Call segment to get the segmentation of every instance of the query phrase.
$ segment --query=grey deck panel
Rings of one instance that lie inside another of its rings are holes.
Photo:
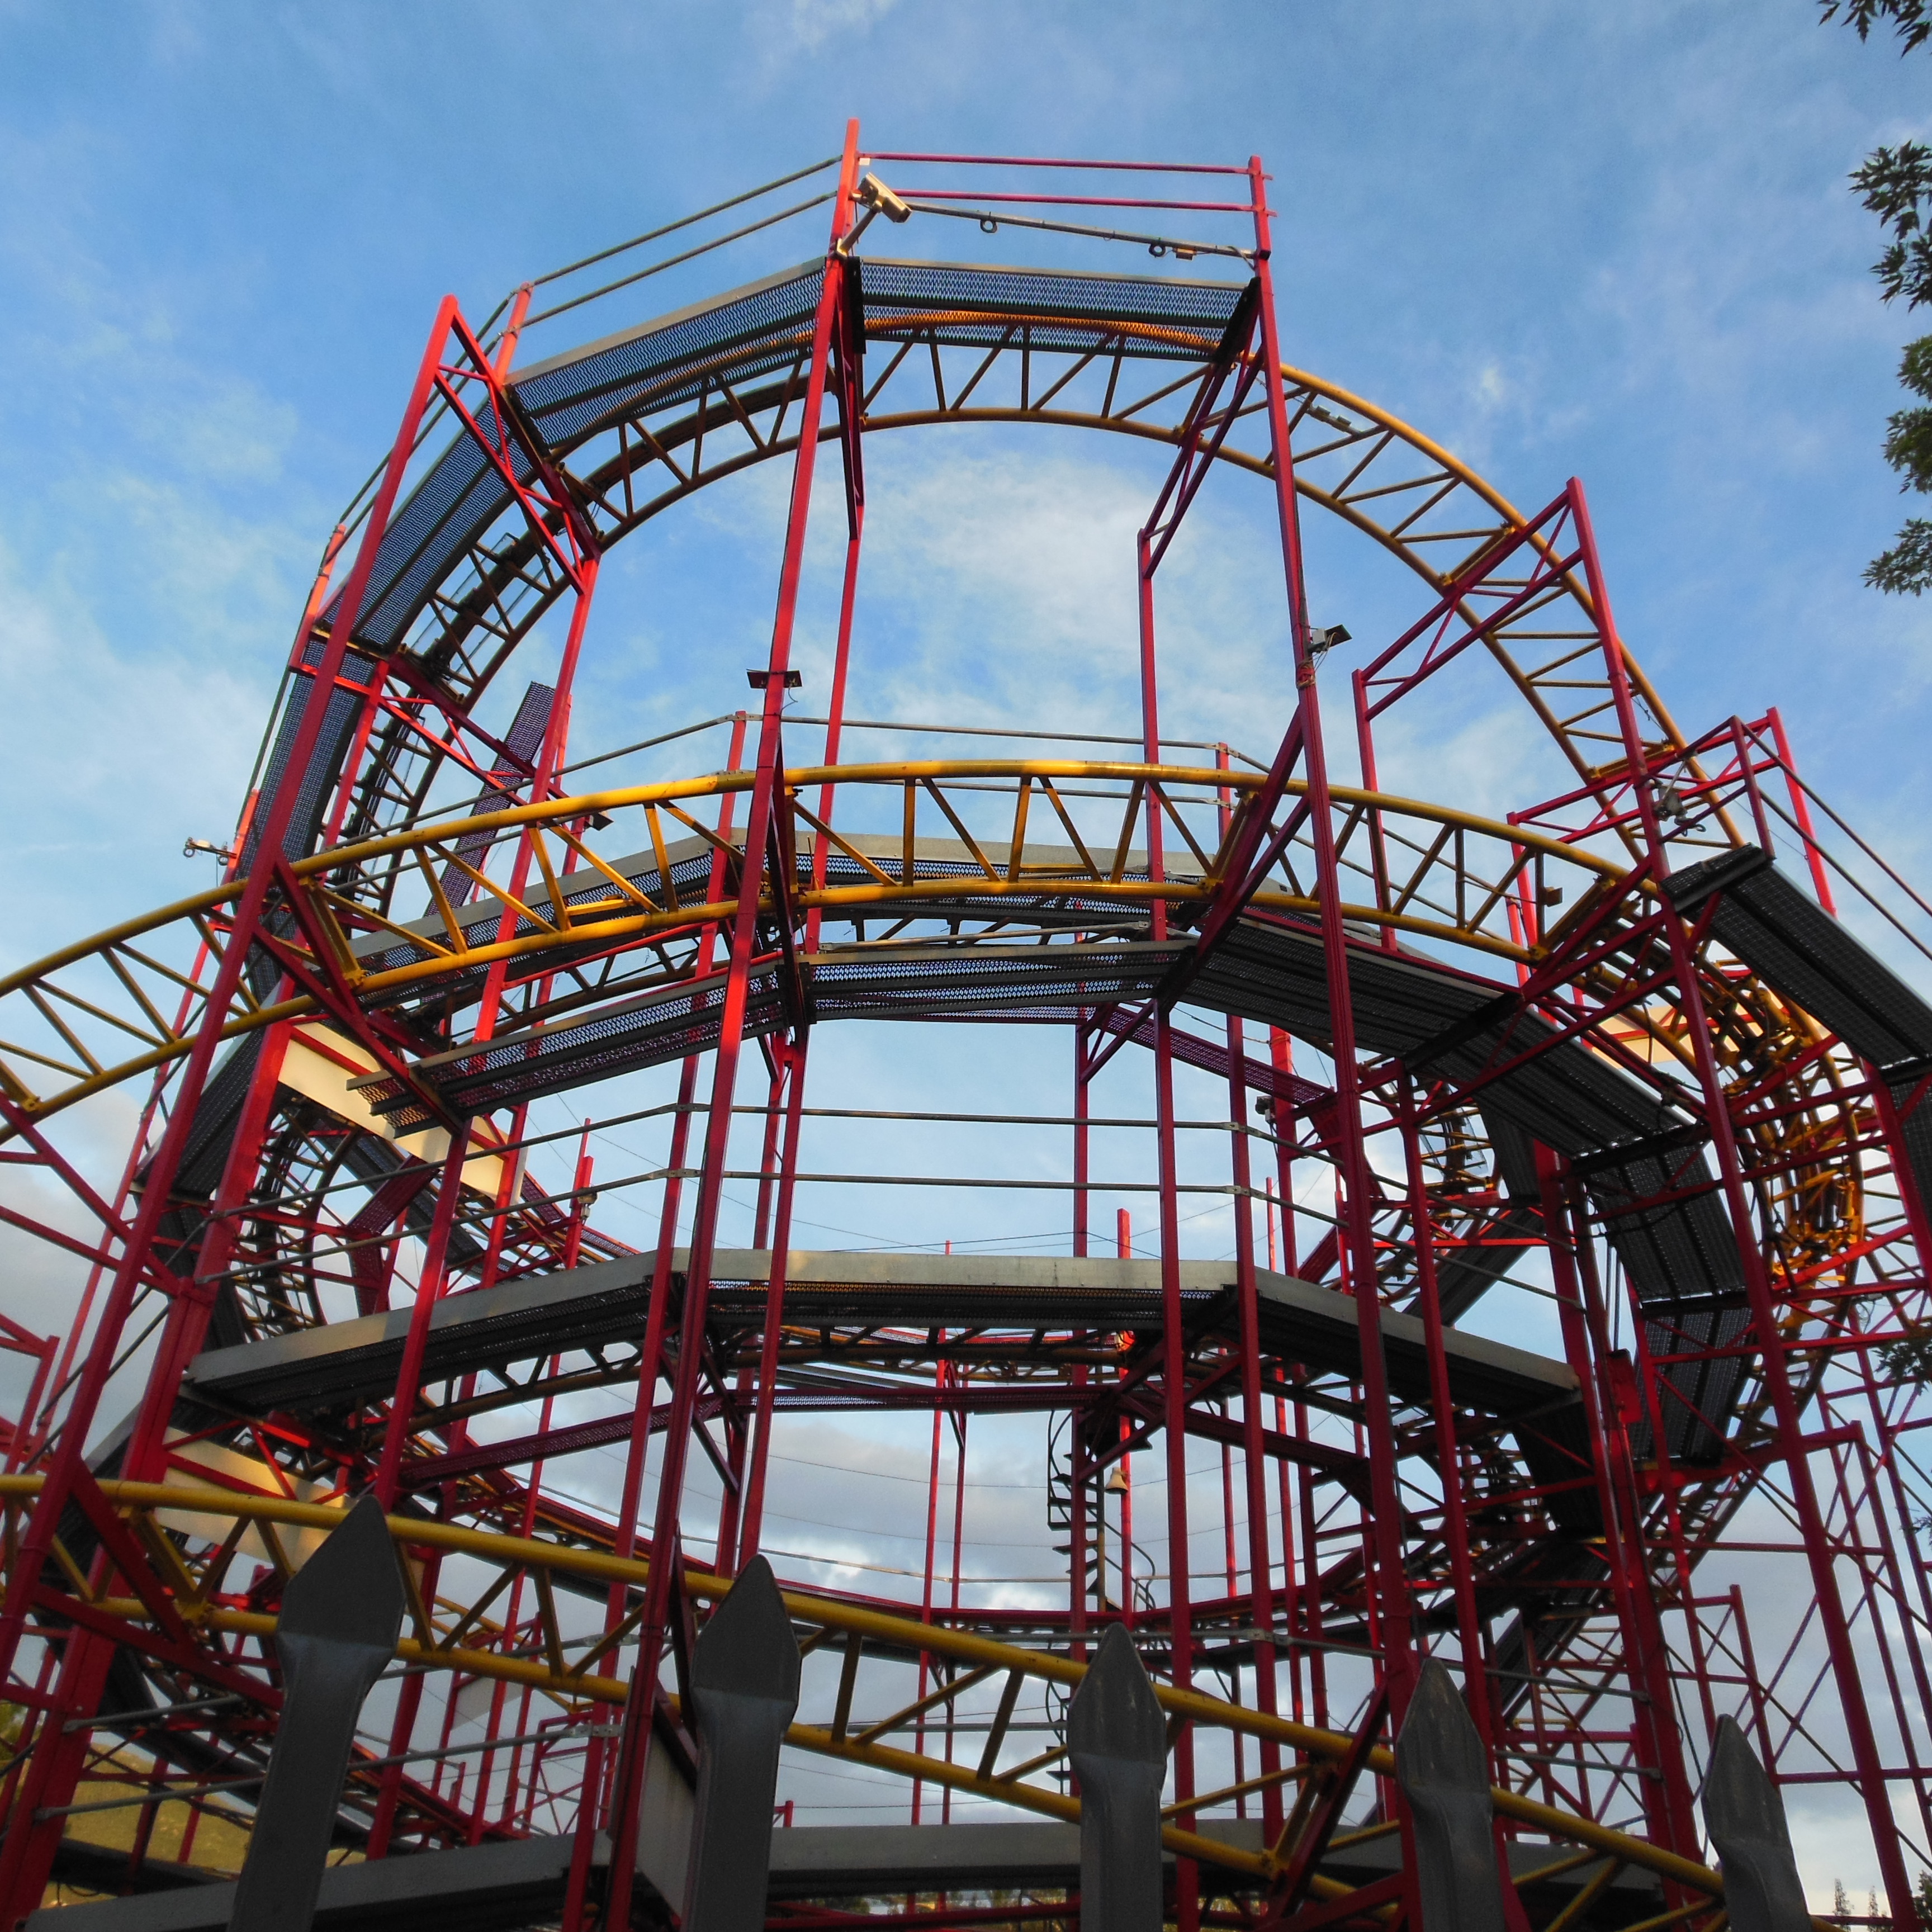
[[[453,1932],[504,1932],[538,1918],[562,1896],[572,1844],[568,1838],[542,1838],[332,1866],[325,1874],[314,1924],[318,1932],[427,1932],[446,1926]],[[28,1918],[28,1932],[226,1932],[238,1887],[228,1882],[94,1902],[40,1908]]]
[[[799,1826],[773,1832],[770,1896],[782,1900],[835,1899],[908,1890],[1051,1888],[1078,1886],[1079,1832],[1076,1825],[1000,1820],[934,1826],[885,1825]],[[322,1932],[494,1932],[554,1917],[567,1878],[572,1841],[568,1837],[538,1838],[338,1865],[326,1874],[314,1926]],[[26,1921],[28,1932],[225,1932],[236,1888],[230,1882],[37,1910]],[[1323,1862],[1324,1871],[1362,1884],[1396,1870],[1398,1849],[1384,1839],[1345,1849]],[[1659,1893],[1653,1876],[1626,1868],[1611,1888],[1610,1909],[1591,1914],[1591,1924],[1613,1924],[1642,1916]],[[1206,1819],[1197,1827],[1202,1835],[1251,1852],[1263,1849],[1259,1820]],[[1553,1862],[1549,1845],[1512,1840],[1508,1847],[1513,1870],[1522,1874]],[[1587,1867],[1542,1882],[1556,1897],[1570,1895],[1592,1875]],[[1203,1868],[1203,1880],[1211,1890],[1220,1875]],[[608,1849],[600,1844],[598,1864],[608,1864]]]
[[[824,272],[820,256],[532,364],[512,376],[510,386],[523,411],[559,458],[628,416],[658,412],[693,400],[721,358],[738,386],[793,364],[807,346]],[[1109,321],[1155,324],[1161,334],[1117,338],[1129,357],[1203,360],[1212,352],[1240,296],[1243,284],[871,259],[861,261],[862,308],[881,325],[932,316],[947,343],[978,344],[1002,332],[998,321],[962,323],[961,310],[1040,315],[1030,338],[1036,349],[1090,347]],[[379,548],[355,633],[358,643],[382,653],[395,649],[435,589],[464,568],[470,548],[510,506],[509,490],[472,436],[459,431],[428,466],[395,511]],[[511,467],[525,479],[530,464],[519,444],[511,450]]]
[[[788,1321],[1074,1327],[1153,1330],[1160,1324],[1160,1264],[1155,1261],[1100,1258],[913,1256],[794,1251],[787,1262]],[[430,1380],[640,1335],[648,1307],[648,1258],[637,1256],[444,1298],[432,1312],[424,1374]],[[202,1354],[190,1367],[190,1393],[253,1411],[316,1412],[377,1398],[392,1391],[412,1312],[406,1307]],[[1359,1364],[1355,1302],[1337,1291],[1258,1270],[1262,1343],[1269,1350],[1315,1366],[1351,1374]],[[1577,1386],[1568,1366],[1486,1339],[1451,1330],[1447,1341],[1456,1399],[1492,1414],[1509,1415],[1573,1402]],[[761,1324],[771,1258],[764,1251],[719,1250],[714,1258],[711,1320],[721,1330]],[[1391,1383],[1407,1400],[1428,1400],[1426,1358],[1420,1321],[1389,1311],[1382,1318]],[[1222,1262],[1183,1262],[1181,1286],[1188,1306],[1204,1311],[1229,1297],[1233,1270]],[[688,1257],[682,1249],[673,1256],[673,1273],[681,1276]]]
[[[1428,1070],[1481,1084],[1475,1102],[1498,1142],[1531,1136],[1573,1157],[1684,1128],[1688,1116],[1670,1100],[1528,1012],[1482,1020],[1508,990],[1418,955],[1353,946],[1348,969],[1360,1042],[1374,1052],[1412,1057],[1448,1036]],[[807,970],[808,996],[817,1016],[827,1019],[1070,1018],[1077,1008],[1144,999],[1186,941],[1160,946],[1128,938],[1060,946],[829,947]],[[568,1091],[592,1081],[703,1051],[716,1040],[717,1006],[669,986],[633,994],[536,1029],[500,1036],[482,1053],[453,1048],[424,1066],[453,1104],[470,1108]],[[1328,1032],[1326,975],[1318,934],[1282,920],[1246,919],[1231,932],[1192,989],[1196,1003],[1322,1043]],[[1707,1264],[1728,1242],[1715,1199],[1692,1199],[1653,1210],[1640,1222],[1613,1219],[1608,1231],[1644,1294],[1680,1296],[1725,1288]],[[970,891],[980,867],[961,841],[921,838],[914,849],[917,874],[958,880],[957,898],[881,902],[878,916],[974,917],[998,910]],[[1028,844],[1022,862],[1067,872],[1067,891],[1046,913],[1078,927],[1120,910],[1080,896],[1078,855],[1070,847]],[[668,849],[665,868],[682,899],[701,892],[710,848],[693,838]],[[776,974],[764,973],[752,990],[747,1030],[775,1031],[786,1019]],[[663,878],[654,854],[640,851],[613,862],[613,869],[654,899],[663,897]],[[358,952],[371,971],[404,963],[412,950],[391,934],[361,940]],[[420,1109],[398,1082],[373,1083],[371,1103],[410,1126]],[[898,840],[855,834],[854,847],[892,872],[904,861]],[[829,882],[862,884],[872,877],[847,854],[828,854]],[[580,904],[610,892],[602,875],[590,872],[562,890],[566,902]],[[464,926],[495,925],[501,909],[491,900],[461,910]],[[1600,1186],[1627,1194],[1630,1176],[1614,1175]],[[1144,872],[1144,854],[1132,853],[1126,871]],[[1475,1270],[1466,1285],[1472,1296],[1485,1285]],[[548,896],[536,893],[531,910],[547,914]]]
[[[1781,871],[1761,849],[1748,844],[1681,869],[1663,881],[1663,890],[1685,916],[1695,916],[1715,894],[1710,928],[1718,940],[1780,995],[1804,1009],[1872,1065],[1891,1070],[1886,1083],[1894,1104],[1903,1109],[1920,1083],[1932,1052],[1932,1005]],[[1904,1157],[1923,1202],[1932,1205],[1932,1102],[1922,1102],[1901,1122]]]
[[[1662,881],[1662,890],[1681,912],[1692,916],[1715,894],[1710,928],[1721,943],[1780,993],[1820,1021],[1865,1059],[1880,1066],[1932,1057],[1932,1006],[1778,868],[1760,848],[1745,845],[1678,870]]]

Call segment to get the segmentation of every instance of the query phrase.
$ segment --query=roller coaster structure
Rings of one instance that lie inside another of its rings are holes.
[[[821,256],[638,327],[520,367],[522,336],[632,274],[536,308],[528,284],[479,328],[445,302],[388,454],[326,549],[220,884],[0,978],[0,1159],[15,1238],[70,1268],[74,1301],[57,1333],[0,1322],[32,1383],[8,1429],[4,1923],[24,1924],[51,1886],[141,1892],[197,1870],[197,1834],[244,1834],[280,1702],[272,1638],[280,1588],[345,1504],[373,1490],[410,1579],[398,1664],[364,1720],[338,1841],[370,1863],[441,1853],[452,1924],[659,1923],[676,1906],[670,1795],[688,1788],[690,1643],[729,1578],[759,1551],[826,1569],[836,1542],[788,1553],[766,1527],[782,1417],[930,1415],[929,1479],[918,1486],[925,1560],[897,1594],[862,1568],[788,1584],[809,1720],[790,1735],[797,1764],[836,1760],[887,1787],[938,1862],[860,1846],[774,1867],[775,1922],[1050,1922],[1070,1911],[1053,1858],[988,1864],[958,1850],[991,1806],[1077,1816],[1063,1713],[1096,1632],[1124,1622],[1170,1714],[1171,1914],[1201,1924],[1334,1925],[1412,1918],[1406,1825],[1388,1753],[1423,1660],[1443,1658],[1491,1754],[1499,1854],[1520,1932],[1721,1916],[1722,1881],[1704,1864],[1696,1796],[1718,1720],[1734,1714],[1786,1790],[1841,1791],[1868,1831],[1888,1916],[1912,1924],[1915,1865],[1932,1862],[1920,1340],[1931,1322],[1932,1011],[1888,961],[1932,959],[1932,911],[1799,778],[1778,713],[1680,730],[1617,634],[1585,497],[1574,480],[1536,515],[1362,399],[1288,365],[1278,340],[1267,176],[1245,168],[863,153],[853,125],[810,199],[764,213],[727,242],[829,206]],[[854,763],[845,740],[914,736],[846,716],[868,442],[956,423],[1113,430],[1167,464],[1136,542],[1139,741],[1019,727],[943,733],[992,755]],[[574,790],[570,700],[602,557],[706,485],[771,460],[791,469],[776,614],[756,706],[696,728],[724,740],[716,770]],[[1071,1036],[1060,1176],[836,1174],[800,1166],[808,1062],[834,1021],[1058,1028]],[[1191,506],[1222,468],[1273,492],[1288,632],[1277,742],[1255,756],[1163,736],[1156,586]],[[1047,1187],[1072,1205],[1070,1253],[814,1252],[791,1245],[802,1186]],[[1041,1486],[1064,1574],[1053,1592],[977,1588],[961,1574],[968,1422],[1004,1414],[1046,1422]],[[1479,675],[1501,681],[1555,794],[1502,818],[1383,787]],[[675,1068],[648,1172],[613,1180],[580,1149],[571,1186],[530,1172],[532,1108]],[[1312,626],[1300,520],[1318,511],[1416,584],[1421,616],[1384,646]],[[787,709],[813,478],[836,450],[847,520],[826,716]],[[866,251],[880,219],[1188,265],[1189,278],[899,260]],[[110,1090],[140,1097],[118,1186],[97,1186],[63,1138]],[[497,680],[541,620],[563,626],[560,668],[511,711]],[[592,1224],[598,1197],[633,1190],[656,1215],[640,1252]],[[1190,1256],[1182,1196],[1225,1204],[1232,1253]],[[1547,1310],[1540,1354],[1482,1332],[1511,1295]],[[1139,1179],[1096,1174],[1096,1136],[1131,1127],[1151,1160]],[[567,1486],[569,1458],[619,1450],[614,1507]],[[1163,1544],[1130,1509],[1136,1454],[1160,1459]],[[753,1182],[748,1247],[719,1238],[725,1190]],[[1140,1254],[1095,1201],[1144,1198]],[[1327,725],[1347,712],[1353,782],[1331,776]],[[1096,1112],[1150,1072],[1151,1107]],[[814,765],[789,763],[787,734],[823,732]]]

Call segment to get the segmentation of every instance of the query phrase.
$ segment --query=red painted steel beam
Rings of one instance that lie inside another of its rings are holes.
[[[120,1264],[116,1270],[96,1332],[26,1528],[0,1619],[0,1678],[10,1681],[32,1605],[34,1582],[50,1555],[136,1291],[140,1286],[226,1019],[268,902],[273,869],[256,866],[234,914],[233,933],[206,994],[196,1040],[177,1079],[168,1126],[152,1163]],[[453,296],[440,307],[317,670],[318,687],[338,676],[435,375],[442,347],[457,313]],[[9,1924],[39,1902],[58,1834],[38,1829],[11,1833],[0,1849],[0,1918]],[[305,704],[282,779],[260,816],[259,851],[279,851],[320,736],[326,705]],[[112,1653],[111,1646],[80,1637],[70,1642],[54,1706],[64,1718],[95,1709]],[[67,1801],[51,1796],[57,1784],[78,1774],[78,1761],[62,1749],[36,1749],[17,1800],[36,1812]]]
[[[1072,170],[1191,173],[1248,176],[1250,170],[1240,165],[986,155],[965,154],[878,151],[862,157],[862,162],[902,162],[996,166],[1026,166]]]
[[[1408,1604],[1400,1542],[1401,1516],[1396,1486],[1396,1453],[1380,1324],[1372,1210],[1374,1190],[1363,1138],[1346,934],[1319,704],[1305,602],[1294,462],[1283,392],[1270,258],[1272,244],[1258,157],[1252,160],[1262,335],[1273,472],[1288,607],[1310,823],[1315,850],[1336,1095],[1337,1162],[1343,1183],[1349,1277],[1358,1304],[1366,1422],[1378,1492],[1370,1536],[1392,1718],[1400,1726],[1414,1670]]]
[[[858,125],[848,123],[829,253],[814,321],[807,392],[801,410],[793,487],[766,682],[754,782],[747,809],[745,873],[732,929],[730,958],[688,1257],[672,1420],[664,1437],[652,1546],[668,1549],[677,1533],[690,1431],[687,1419],[696,1396],[711,1265],[731,1122],[731,1108],[757,932],[758,880],[780,773],[779,751],[782,710],[828,371],[847,279],[838,245],[855,218]],[[613,1852],[604,1916],[611,1924],[628,1921],[646,1743],[641,1715],[656,1686],[674,1582],[667,1565],[651,1573],[611,1807]]]
[[[1704,1009],[1697,965],[1682,921],[1666,922],[1679,979],[1679,994],[1762,1360],[1822,1628],[1890,1912],[1900,1932],[1917,1932],[1916,1904],[1837,1580],[1833,1545],[1820,1508],[1804,1441],[1798,1400],[1790,1376],[1768,1270],[1755,1232],[1754,1213]],[[1642,828],[1644,844],[1659,873],[1664,868],[1663,838],[1648,777],[1648,758],[1581,484],[1573,478],[1569,485],[1589,589]]]
[[[1156,573],[1240,413],[1261,368],[1251,352],[1256,323],[1259,284],[1252,281],[1244,292],[1204,374],[1180,434],[1180,447],[1142,529],[1142,574],[1150,578]],[[1218,414],[1216,409],[1231,375],[1238,368],[1241,372],[1232,398]]]

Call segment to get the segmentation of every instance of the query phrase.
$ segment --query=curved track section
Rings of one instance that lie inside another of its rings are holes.
[[[1672,722],[1612,623],[1581,490],[1532,516],[1386,412],[1285,364],[1274,333],[1265,214],[1227,280],[948,264],[862,254],[850,152],[830,255],[522,368],[441,316],[394,458],[306,612],[227,878],[0,980],[0,1157],[74,1205],[5,1218],[51,1244],[87,1286],[10,1438],[1,1634],[26,1721],[0,1889],[98,1883],[99,1842],[68,1821],[130,1807],[127,1886],[176,1882],[194,1858],[156,1855],[164,1810],[245,1834],[278,1684],[272,1636],[281,1585],[372,1484],[410,1573],[411,1624],[337,1837],[365,1855],[484,1859],[446,1868],[470,1923],[675,1906],[651,1846],[651,1780],[687,1773],[689,1642],[728,1576],[764,1547],[806,1652],[806,1704],[790,1744],[897,1794],[910,1780],[911,1830],[988,1800],[1065,1824],[1064,1703],[1095,1632],[1131,1628],[1174,1724],[1169,1845],[1178,1924],[1202,1900],[1258,1923],[1383,1919],[1402,1893],[1386,1738],[1425,1655],[1462,1673],[1496,1784],[1512,1873],[1533,1924],[1661,1924],[1708,1918],[1718,1882],[1702,1864],[1692,1795],[1716,1718],[1748,1715],[1780,1774],[1862,1798],[1889,1887],[1915,1802],[1932,1850],[1921,1709],[1931,1654],[1915,1393],[1892,1371],[1924,1326],[1932,1008],[1833,915],[1852,882],[1910,943],[1924,905],[1882,866],[1821,837],[1774,712],[1690,735]],[[812,464],[842,465],[850,549],[830,744],[844,702],[864,447],[884,431],[975,422],[1127,436],[1172,454],[1142,538],[1147,741],[1161,742],[1151,592],[1160,560],[1215,465],[1274,491],[1281,508],[1294,657],[1279,746],[1210,762],[1084,756],[786,765],[781,696]],[[793,466],[794,512],[762,716],[740,714],[724,769],[568,794],[568,690],[488,695],[547,614],[570,614],[567,685],[600,559],[710,484],[776,459]],[[1024,1027],[1073,1042],[1069,1171],[1012,1179],[814,1172],[797,1154],[808,1063],[862,1026]],[[931,1419],[918,1574],[775,1546],[761,1520],[772,1442],[805,1416]],[[1073,1254],[850,1253],[788,1238],[802,1186],[1046,1188],[1073,1208]],[[1502,819],[1378,786],[1376,733],[1498,670],[1557,794]],[[1046,1437],[1040,1484],[1060,1576],[1012,1588],[935,1566],[941,1505],[964,1510],[969,1424],[1030,1417]],[[1422,614],[1342,679],[1304,610],[1297,517],[1318,512],[1408,574]],[[1784,1662],[1759,1668],[1742,1594],[1705,1582],[1741,1526],[1786,1511],[1778,1548],[1810,1595]],[[62,1149],[107,1096],[146,1106],[122,1188],[109,1198]],[[665,1137],[645,1171],[593,1177],[588,1130],[547,1130],[553,1102]],[[1064,1896],[1065,1852],[963,1853],[934,1923],[1004,1872]],[[1103,1254],[1094,1202],[1140,1190],[1154,1255]],[[1164,1457],[1166,1551],[1128,1513],[1133,1459]],[[1228,1257],[1184,1250],[1181,1196],[1214,1196],[1232,1228]],[[600,1193],[652,1203],[658,1238],[641,1252],[592,1218]],[[1093,1132],[1131,1127],[1156,1151],[1134,1178],[1090,1164]],[[754,1238],[718,1234],[725,1186],[758,1190]],[[1215,1082],[1215,1118],[1178,1119],[1177,1069]],[[900,1856],[838,1867],[848,1892],[907,1880]],[[591,1454],[620,1456],[622,1497],[570,1486]],[[1152,1070],[1154,1101],[1130,1120],[1095,1098]],[[124,1364],[152,1348],[135,1412],[118,1431]],[[1174,1151],[1210,1145],[1226,1178],[1190,1182]],[[566,1138],[581,1150],[568,1185],[533,1177]],[[709,1468],[716,1520],[694,1520],[686,1465]],[[1358,782],[1330,778],[1321,707]],[[961,1472],[943,1496],[938,1446],[950,1424]]]

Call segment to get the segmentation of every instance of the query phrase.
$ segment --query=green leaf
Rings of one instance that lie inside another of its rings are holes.
[[[1903,238],[1921,227],[1920,205],[1932,197],[1932,147],[1909,140],[1894,148],[1880,146],[1852,174],[1850,178],[1868,209],[1879,217],[1882,224]]]
[[[1932,38],[1932,20],[1927,19],[1928,0],[1821,0],[1821,20],[1827,24],[1843,14],[1846,23],[1854,28],[1862,41],[1868,38],[1875,23],[1890,20],[1902,42],[1901,55],[1910,52]]]
[[[1914,518],[1903,526],[1894,547],[1874,560],[1864,573],[1864,580],[1871,586],[1891,594],[1921,594],[1932,584],[1932,520]],[[1916,1378],[1932,1380],[1932,1331],[1926,1335],[1889,1346],[1884,1354],[1895,1373],[1912,1375]]]
[[[1932,492],[1932,408],[1917,408],[1895,412],[1890,418],[1883,450],[1887,462],[1905,478],[1901,488],[1924,493]]]
[[[1932,400],[1932,335],[1925,336],[1906,345],[1900,364],[1899,378],[1902,386],[1915,394]]]

